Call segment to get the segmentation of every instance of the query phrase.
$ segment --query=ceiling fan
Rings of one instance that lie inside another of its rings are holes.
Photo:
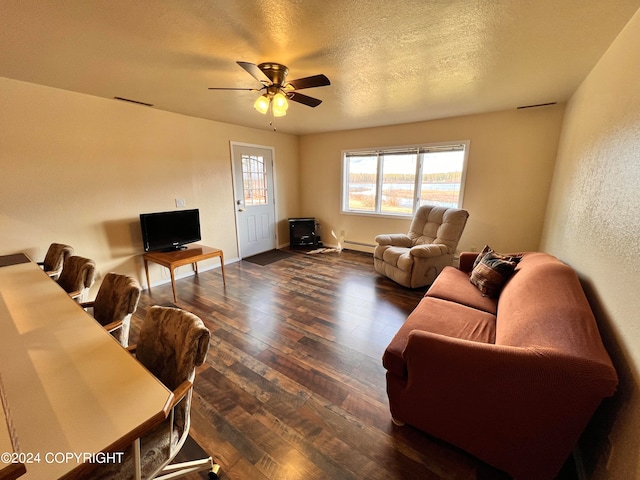
[[[318,106],[323,101],[300,93],[297,90],[331,85],[329,79],[322,74],[287,81],[288,68],[284,65],[272,62],[267,62],[257,65],[249,62],[237,61],[236,63],[262,84],[262,88],[209,87],[209,90],[235,90],[265,92],[254,102],[254,108],[265,115],[270,109],[275,117],[286,115],[289,100],[312,107]]]

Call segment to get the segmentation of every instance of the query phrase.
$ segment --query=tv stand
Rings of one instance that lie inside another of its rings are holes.
[[[198,270],[197,262],[206,259],[219,257],[220,259],[223,284],[226,285],[224,266],[224,258],[222,250],[201,245],[193,244],[188,246],[184,246],[180,249],[167,251],[157,251],[144,253],[143,257],[147,281],[147,287],[150,292],[150,283],[148,267],[148,262],[152,262],[168,268],[170,272],[174,301],[177,302],[177,296],[174,271],[177,268],[184,265],[192,264],[197,276]]]

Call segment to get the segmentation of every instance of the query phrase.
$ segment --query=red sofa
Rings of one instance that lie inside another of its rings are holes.
[[[614,394],[618,381],[616,372],[604,347],[592,312],[574,270],[554,257],[544,253],[533,252],[523,254],[512,277],[507,281],[497,299],[485,296],[470,281],[470,273],[477,253],[462,253],[459,268],[446,267],[394,337],[383,355],[391,415],[397,424],[406,423],[457,446],[518,479],[552,479],[558,473],[602,399]]]

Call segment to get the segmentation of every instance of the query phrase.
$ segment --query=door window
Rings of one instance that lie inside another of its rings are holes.
[[[244,198],[245,206],[266,205],[268,202],[267,177],[265,165],[265,160],[263,156],[242,154],[242,169]]]

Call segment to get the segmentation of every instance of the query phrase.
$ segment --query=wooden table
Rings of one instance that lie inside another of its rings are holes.
[[[170,272],[174,301],[177,301],[177,295],[175,283],[175,269],[181,266],[192,264],[197,276],[198,270],[197,262],[207,259],[219,257],[220,259],[223,284],[226,285],[224,266],[224,258],[222,250],[201,245],[194,244],[185,249],[165,252],[158,251],[145,253],[143,256],[148,288],[150,290],[151,285],[149,277],[148,262],[152,262],[168,268]]]
[[[121,452],[139,436],[166,418],[173,394],[131,355],[34,262],[0,267],[0,371],[20,450],[25,457],[26,474],[19,478],[32,480],[81,478],[92,468],[99,452]]]

